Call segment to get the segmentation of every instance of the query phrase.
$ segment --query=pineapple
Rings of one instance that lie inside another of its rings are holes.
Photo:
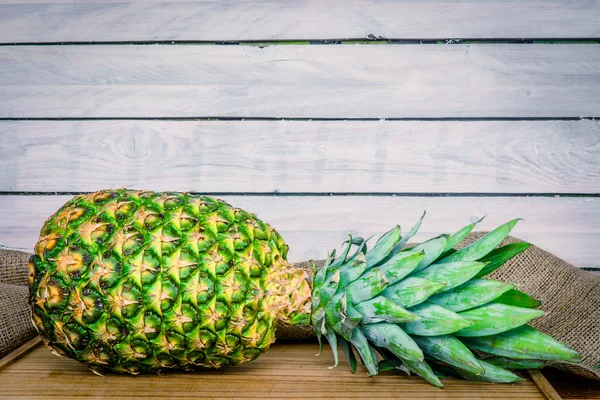
[[[398,226],[383,235],[369,251],[363,238],[350,238],[341,257],[332,252],[323,268],[311,271],[295,268],[286,261],[288,246],[274,229],[250,213],[211,197],[179,193],[161,193],[120,189],[102,191],[73,198],[45,222],[30,265],[30,301],[34,324],[53,352],[79,360],[95,372],[112,371],[132,374],[173,369],[189,370],[237,365],[258,358],[274,342],[276,324],[311,325],[319,338],[326,337],[333,350],[337,366],[339,345],[355,371],[357,353],[370,375],[392,368],[414,373],[441,387],[438,375],[448,370],[467,379],[509,383],[519,378],[502,366],[543,366],[546,360],[578,361],[578,353],[525,324],[544,313],[534,308],[538,303],[506,282],[480,279],[529,246],[521,242],[495,249],[518,221],[507,223],[462,250],[453,249],[475,226],[471,224],[452,235],[442,235],[408,249],[405,245],[418,229],[422,220],[403,237]]]

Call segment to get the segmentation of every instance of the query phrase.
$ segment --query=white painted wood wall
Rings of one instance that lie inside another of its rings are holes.
[[[454,230],[486,214],[482,231],[515,217],[524,217],[513,233],[583,268],[600,268],[600,121],[600,11],[600,1],[360,1],[122,1],[0,0],[0,246],[31,250],[43,221],[74,193],[121,186],[159,190],[191,191],[218,195],[239,206],[255,212],[278,229],[291,246],[291,261],[323,257],[328,249],[338,246],[349,232],[369,235],[387,230],[393,224],[412,225],[425,208],[429,213],[418,239]]]

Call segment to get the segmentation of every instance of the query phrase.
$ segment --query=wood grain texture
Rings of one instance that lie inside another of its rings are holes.
[[[563,400],[559,394],[552,386],[544,376],[541,371],[537,370],[527,370],[533,382],[543,396],[547,400]]]
[[[151,187],[157,190],[212,192],[414,192],[571,193],[600,193],[600,122],[590,120],[578,121],[322,121],[0,121],[0,191],[93,191],[103,187]]]
[[[390,372],[385,372],[369,378],[361,365],[354,376],[344,361],[336,369],[327,369],[334,363],[330,349],[325,349],[320,357],[315,357],[318,346],[315,342],[274,343],[269,352],[252,362],[231,368],[194,373],[169,373],[161,375],[149,375],[130,376],[110,374],[104,377],[97,376],[75,361],[56,357],[44,346],[39,347],[17,362],[0,372],[0,398],[19,399],[79,399],[92,397],[98,399],[149,398],[153,399],[196,398],[226,399],[255,398],[382,399],[403,398],[426,399],[533,399],[544,399],[530,380],[509,384],[494,384],[453,379],[443,379],[444,389],[437,389],[419,377]]]
[[[425,208],[428,214],[415,240],[424,240],[442,233],[452,233],[467,224],[487,214],[486,218],[475,230],[489,230],[516,217],[524,218],[513,231],[514,236],[527,240],[569,262],[581,267],[599,267],[600,215],[600,198],[551,198],[529,197],[492,198],[480,197],[447,197],[337,196],[333,197],[297,196],[225,196],[225,200],[238,207],[257,213],[259,217],[277,229],[290,246],[290,260],[294,262],[325,258],[328,250],[339,247],[348,235],[368,237],[388,231],[393,224],[400,223],[406,231],[414,224]],[[39,235],[39,231],[44,221],[72,196],[14,196],[0,196],[0,245],[31,251]]]
[[[43,342],[40,336],[36,336],[8,354],[0,359],[0,370],[6,368],[10,365],[22,358],[25,355],[31,351],[37,346]]]
[[[98,1],[88,2],[38,1],[45,4],[26,4],[13,0],[0,0],[0,42],[142,41],[171,40],[231,41],[250,40],[283,40],[381,37],[394,39],[481,38],[579,38],[600,36],[600,2],[591,0],[569,1],[483,1],[378,1],[355,0],[343,2],[301,1],[283,3],[276,1],[160,1],[146,2],[122,1],[116,2]]]
[[[600,45],[497,45],[273,46],[268,47],[195,45],[181,46],[0,46],[0,118],[142,117],[146,118],[230,116],[234,117],[327,118],[553,117],[595,116],[600,113]]]

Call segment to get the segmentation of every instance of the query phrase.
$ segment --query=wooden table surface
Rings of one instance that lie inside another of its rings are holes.
[[[364,368],[360,366],[356,374],[352,375],[343,360],[339,368],[329,369],[333,361],[331,351],[326,348],[321,356],[315,357],[317,343],[313,341],[277,342],[268,353],[252,363],[233,368],[193,373],[176,373],[134,376],[111,374],[104,376],[96,376],[81,364],[69,359],[58,358],[42,345],[40,337],[36,337],[0,360],[0,399],[75,399],[92,398],[96,399],[147,398],[157,399],[178,398],[209,398],[213,399],[242,398],[294,398],[345,399],[349,398],[460,399],[499,399],[600,400],[600,382],[582,378],[550,368],[540,371],[530,371],[530,375],[523,373],[524,381],[512,384],[494,384],[473,382],[455,379],[443,379],[444,388],[439,390],[417,377],[387,371],[374,377],[368,377]]]
[[[334,363],[331,351],[325,348],[321,356],[315,357],[318,344],[312,342],[299,342],[276,343],[268,353],[251,363],[233,368],[194,373],[175,373],[133,376],[110,374],[106,376],[97,376],[76,361],[56,357],[43,344],[38,346],[0,371],[0,399],[80,399],[84,398],[107,399],[149,398],[154,399],[199,398],[205,399],[256,398],[382,399],[386,398],[445,399],[544,399],[542,395],[530,379],[512,384],[492,384],[453,379],[443,379],[444,389],[435,388],[419,377],[407,376],[402,373],[386,372],[369,378],[361,365],[353,376],[344,360],[336,369],[328,369]]]

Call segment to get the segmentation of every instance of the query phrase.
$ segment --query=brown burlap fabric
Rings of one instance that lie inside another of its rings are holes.
[[[35,331],[32,324],[29,309],[27,302],[28,287],[21,285],[13,285],[0,282],[0,357],[8,353],[36,335]]]
[[[29,274],[28,263],[31,254],[24,252],[0,249],[0,283],[16,285],[28,285],[28,278]]]
[[[491,278],[514,283],[517,287],[543,302],[542,308],[547,314],[533,321],[533,326],[563,342],[581,353],[584,361],[580,364],[558,363],[553,366],[593,379],[600,379],[600,276],[579,269],[532,245],[531,248],[509,261],[501,268],[492,274]],[[35,335],[27,304],[28,253],[0,250],[0,358],[7,353]],[[277,336],[279,340],[311,338],[313,334],[311,327],[295,326],[297,327],[278,327]],[[485,233],[476,233],[471,235],[464,241],[463,245],[470,244]],[[310,262],[304,262],[295,266],[310,268]],[[518,239],[508,238],[503,244],[518,241]]]
[[[4,250],[0,250],[0,358],[26,341],[34,337],[36,333],[31,322],[31,318],[27,302],[28,290],[27,284],[28,278],[28,261],[30,254],[21,252]]]

